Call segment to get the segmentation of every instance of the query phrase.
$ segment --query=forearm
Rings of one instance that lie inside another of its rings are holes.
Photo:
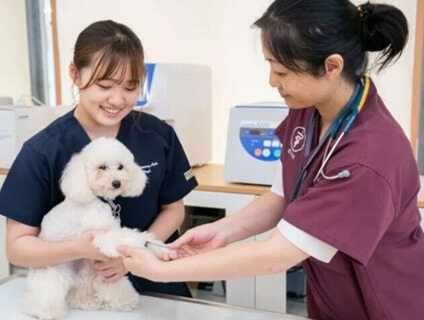
[[[271,238],[265,241],[238,244],[197,255],[169,262],[160,262],[149,277],[154,281],[170,282],[177,281],[211,281],[258,275],[272,274],[282,272],[297,264],[308,257],[305,253],[294,246],[276,230]]]
[[[61,242],[47,242],[35,236],[23,236],[15,240],[7,246],[7,257],[10,263],[20,266],[36,268],[40,268],[59,264],[65,262],[82,258],[81,253],[79,253],[77,247],[73,241]]]
[[[159,240],[164,241],[170,237],[180,226],[184,219],[185,214],[183,201],[180,200],[170,204],[162,206],[162,210],[147,231],[153,233],[155,237]]]
[[[226,235],[227,243],[231,243],[267,231],[276,226],[278,222],[283,216],[286,206],[285,199],[270,191],[269,191],[259,197],[242,209],[235,213],[225,218],[215,222],[218,228]]]

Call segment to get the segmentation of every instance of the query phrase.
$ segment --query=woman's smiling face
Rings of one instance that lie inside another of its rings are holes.
[[[77,75],[74,79],[74,83],[79,89],[79,94],[78,113],[84,123],[90,123],[97,127],[101,126],[110,127],[118,126],[124,117],[130,113],[138,98],[141,90],[140,79],[131,79],[130,63],[122,63],[116,67],[116,69],[110,77],[106,78],[97,77],[100,72],[95,69],[99,66],[94,62],[79,71],[75,71]],[[91,80],[93,73],[95,78]]]

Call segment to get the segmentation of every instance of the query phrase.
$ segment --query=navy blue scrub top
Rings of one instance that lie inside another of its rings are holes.
[[[39,227],[43,217],[47,212],[64,199],[59,186],[60,177],[65,166],[72,156],[89,143],[90,139],[71,111],[51,124],[24,144],[9,172],[0,192],[0,213],[6,217],[31,226]],[[134,155],[137,163],[143,168],[147,175],[148,182],[142,196],[135,198],[117,198],[115,202],[121,205],[121,222],[123,226],[144,230],[148,229],[161,210],[161,206],[180,200],[192,190],[198,184],[193,176],[187,180],[184,174],[191,168],[181,145],[172,127],[161,120],[149,114],[132,111],[122,122],[117,137]],[[147,291],[189,296],[189,291],[184,283],[166,284],[153,282],[130,275],[130,279],[135,287],[140,292]],[[172,241],[179,236],[176,231],[167,241]]]

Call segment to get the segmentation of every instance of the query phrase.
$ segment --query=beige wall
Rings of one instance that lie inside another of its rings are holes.
[[[0,89],[0,96],[11,96],[15,101],[23,94],[30,94],[30,88],[29,63],[26,25],[25,0],[1,0],[0,3]]]
[[[59,44],[61,58],[63,103],[72,103],[71,86],[67,73],[68,64],[71,58],[74,42],[79,32],[90,23],[100,19],[112,19],[127,24],[139,35],[144,45],[149,62],[197,63],[211,66],[213,74],[213,162],[223,163],[224,159],[229,108],[239,104],[251,102],[278,100],[282,98],[268,85],[268,67],[261,54],[257,31],[250,28],[252,23],[266,8],[273,1],[269,0],[231,0],[231,6],[228,0],[122,0],[118,1],[106,0],[57,0],[57,12]],[[411,34],[410,40],[402,58],[392,67],[375,78],[381,93],[389,108],[409,137],[410,131],[410,124],[412,95],[413,45],[414,41],[416,0],[386,0],[404,11],[410,22]],[[355,1],[357,4],[364,1]]]

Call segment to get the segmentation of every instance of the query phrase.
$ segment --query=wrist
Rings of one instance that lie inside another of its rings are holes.
[[[153,264],[151,264],[150,272],[148,272],[147,277],[145,277],[154,282],[167,282],[166,280],[166,276],[165,272],[168,268],[164,268],[164,263],[172,263],[170,262],[164,262],[160,260],[157,260],[157,262]]]
[[[213,222],[214,226],[216,229],[218,234],[222,241],[224,246],[225,246],[233,242],[232,238],[234,234],[235,228],[234,226],[229,226],[225,223],[224,219],[222,219],[215,222]]]
[[[75,239],[66,243],[67,245],[67,250],[66,250],[71,258],[73,258],[69,260],[76,260],[80,259],[85,258],[84,251],[77,240],[79,239]]]

